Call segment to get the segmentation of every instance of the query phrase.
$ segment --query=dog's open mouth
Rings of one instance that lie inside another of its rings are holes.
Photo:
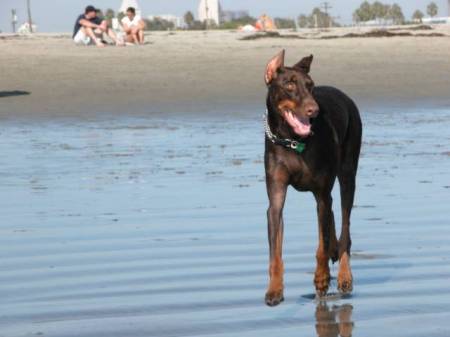
[[[311,133],[311,125],[310,118],[297,116],[292,110],[288,109],[287,109],[283,111],[283,115],[286,121],[291,127],[295,133],[302,137],[306,137],[310,135]]]

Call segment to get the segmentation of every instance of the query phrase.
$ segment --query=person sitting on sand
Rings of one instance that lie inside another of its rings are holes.
[[[145,23],[137,14],[136,16],[136,11],[134,7],[129,7],[126,12],[126,16],[121,21],[124,31],[126,34],[126,42],[131,43],[140,44],[144,44],[144,35]]]
[[[117,37],[113,30],[109,28],[106,20],[102,20],[97,14],[98,10],[93,6],[87,6],[84,13],[79,16],[76,21],[73,34],[73,39],[76,44],[85,45],[92,45],[94,44],[99,47],[104,47],[105,45],[102,39],[105,32],[114,42],[117,46],[121,46],[124,44]]]

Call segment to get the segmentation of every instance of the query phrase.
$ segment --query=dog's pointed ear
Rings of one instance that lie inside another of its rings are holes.
[[[302,71],[307,74],[310,72],[311,65],[313,60],[313,55],[309,55],[311,56],[305,57],[296,64],[295,63],[294,68],[298,69]]]
[[[277,71],[280,68],[284,66],[285,51],[283,48],[283,50],[276,55],[276,56],[271,59],[267,65],[265,75],[265,82],[267,85],[276,77]]]

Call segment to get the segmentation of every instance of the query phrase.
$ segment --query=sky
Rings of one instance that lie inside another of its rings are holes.
[[[33,18],[40,32],[67,32],[71,31],[77,15],[82,13],[85,5],[92,4],[101,9],[111,8],[116,9],[120,8],[121,0],[31,0]],[[226,10],[248,10],[253,17],[265,13],[272,16],[289,17],[295,17],[302,13],[308,14],[323,1],[318,0],[220,0],[222,8]],[[144,15],[167,14],[183,15],[187,10],[191,10],[196,17],[199,0],[166,0],[162,1],[148,0],[138,0]],[[17,9],[18,16],[21,23],[26,20],[26,0],[0,0],[0,31],[11,32],[11,8]],[[346,23],[351,23],[352,13],[363,0],[327,0],[333,7],[331,11],[332,15],[338,18],[337,22]],[[410,19],[415,9],[421,9],[425,14],[427,4],[432,0],[384,0],[380,0],[385,3],[397,2],[401,6],[406,17]],[[448,16],[447,0],[434,0],[439,8],[439,15]]]

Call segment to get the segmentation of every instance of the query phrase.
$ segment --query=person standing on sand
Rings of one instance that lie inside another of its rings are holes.
[[[102,40],[103,34],[106,33],[114,42],[118,46],[123,46],[124,44],[117,37],[113,30],[109,28],[106,20],[102,20],[97,14],[98,10],[93,6],[86,6],[84,14],[79,15],[74,26],[73,39],[76,44],[83,45],[92,45],[94,44],[98,47],[103,47],[106,45]]]
[[[121,21],[123,29],[126,34],[126,42],[130,43],[141,44],[141,46],[144,42],[144,35],[145,23],[136,13],[136,9],[130,6],[127,10],[126,15]]]

